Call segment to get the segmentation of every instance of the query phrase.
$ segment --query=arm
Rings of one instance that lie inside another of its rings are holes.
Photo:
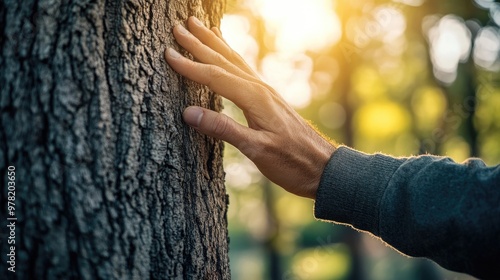
[[[288,191],[297,195],[316,199],[315,213],[318,218],[349,224],[359,229],[372,232],[405,254],[429,257],[446,267],[479,275],[485,271],[497,269],[490,263],[498,259],[500,242],[499,217],[500,194],[498,168],[488,169],[477,159],[466,165],[460,165],[444,158],[427,156],[400,159],[382,155],[366,155],[344,147],[336,148],[312,128],[270,87],[261,81],[246,64],[223,40],[217,28],[210,30],[192,16],[187,23],[190,32],[180,26],[174,27],[174,35],[178,43],[193,55],[200,62],[195,62],[185,58],[173,49],[168,48],[164,57],[173,69],[187,78],[208,86],[214,91],[232,101],[243,110],[249,126],[242,126],[225,115],[195,106],[189,107],[184,111],[184,120],[199,132],[227,141],[252,160],[265,176]]]
[[[380,154],[367,155],[345,147],[339,147],[328,163],[322,176],[315,205],[315,213],[316,217],[351,225],[358,229],[368,231],[379,237],[396,249],[410,256],[430,258],[446,268],[457,271],[464,272],[486,279],[500,276],[500,268],[497,263],[500,258],[500,165],[489,169],[480,159],[472,159],[462,164],[458,164],[447,158],[432,156],[424,156],[405,158],[395,158]]]

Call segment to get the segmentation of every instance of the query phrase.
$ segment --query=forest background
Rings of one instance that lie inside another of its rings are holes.
[[[311,121],[319,130],[339,143],[370,153],[381,152],[397,156],[407,156],[427,153],[448,156],[459,162],[471,157],[481,157],[489,166],[500,163],[500,2],[489,0],[394,0],[337,0],[229,0],[222,24],[223,34],[230,45],[305,118]],[[230,201],[228,216],[229,221],[231,272],[234,279],[472,279],[467,275],[449,272],[429,261],[402,256],[370,235],[357,232],[348,227],[315,221],[312,213],[313,201],[299,198],[285,192],[265,179],[252,163],[228,144],[223,158]],[[231,102],[225,101],[225,113],[243,122],[244,116]]]

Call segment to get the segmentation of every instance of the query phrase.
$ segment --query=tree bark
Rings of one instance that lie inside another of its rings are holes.
[[[221,159],[223,144],[219,141],[202,136],[182,123],[182,108],[194,104],[217,110],[221,110],[221,99],[205,88],[183,79],[169,68],[162,56],[167,45],[176,45],[170,31],[175,24],[184,22],[191,14],[197,16],[211,26],[218,26],[224,7],[224,1],[180,0],[154,1],[27,0],[19,1],[1,0],[0,5],[0,119],[1,229],[0,245],[1,253],[0,275],[23,279],[229,279],[227,220],[226,215],[228,199],[225,190]],[[11,233],[5,224],[15,221],[15,273],[8,270],[11,246],[7,241]],[[10,199],[8,169],[9,165],[15,168],[15,201]],[[15,211],[7,211],[8,201],[15,202]]]

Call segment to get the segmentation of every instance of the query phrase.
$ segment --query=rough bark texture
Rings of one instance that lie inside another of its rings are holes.
[[[1,217],[1,252],[0,279],[6,279],[3,275],[24,279],[229,279],[228,248],[226,211],[228,202],[224,187],[221,159],[222,143],[202,136],[185,126],[181,119],[182,109],[189,105],[196,104],[217,110],[221,108],[220,98],[174,73],[163,60],[163,51],[168,44],[175,45],[171,32],[172,26],[195,14],[208,24],[218,26],[224,7],[223,0],[206,1],[156,0],[147,1],[35,0],[12,1],[2,0],[0,6],[0,92],[1,126],[0,131]],[[7,166],[15,166],[16,272],[8,272],[7,215]]]

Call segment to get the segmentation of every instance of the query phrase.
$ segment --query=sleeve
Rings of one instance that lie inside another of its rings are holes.
[[[381,154],[369,155],[341,146],[333,154],[326,166],[317,192],[315,206],[315,216],[319,219],[327,220],[349,225],[359,230],[371,232],[402,253],[410,256],[430,258],[447,269],[468,273],[477,277],[488,279],[500,276],[500,266],[497,262],[500,258],[500,166],[488,167],[479,159],[470,159],[461,165],[448,158],[427,155],[407,158],[396,158]]]

